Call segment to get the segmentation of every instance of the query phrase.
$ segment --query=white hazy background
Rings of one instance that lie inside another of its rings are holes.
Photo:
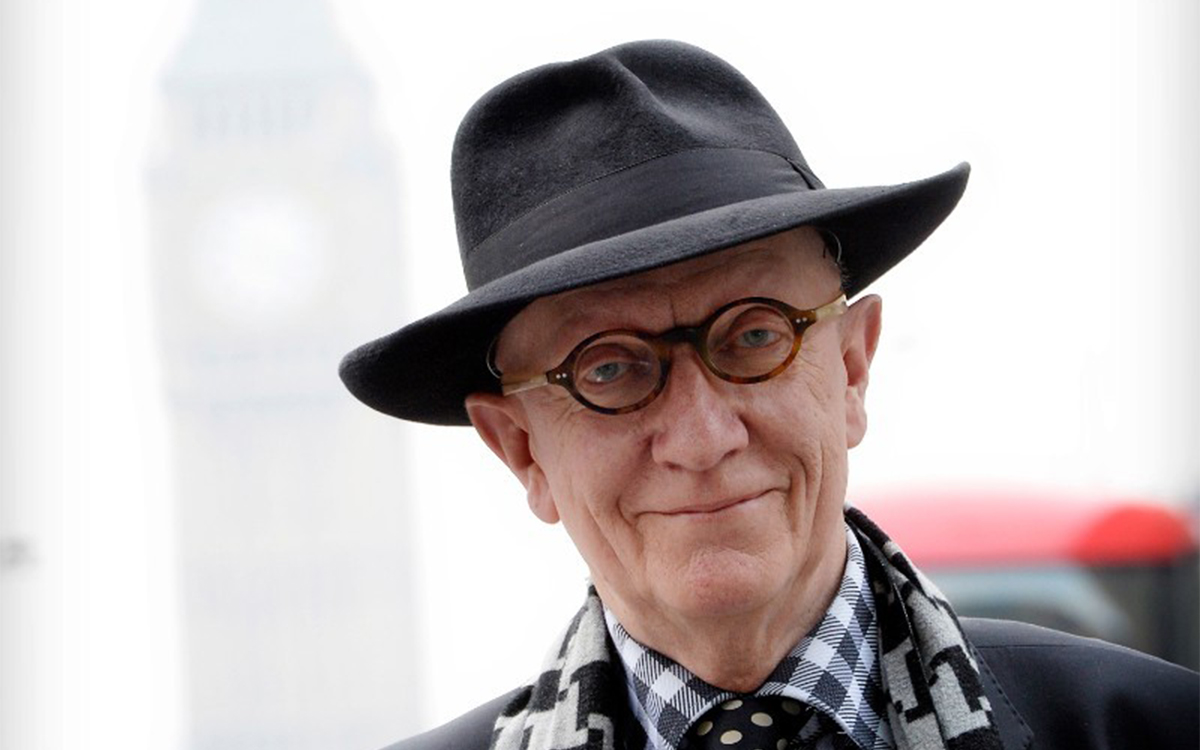
[[[871,433],[852,459],[852,492],[899,486],[1031,486],[1085,493],[1149,495],[1191,504],[1200,490],[1200,319],[1198,93],[1200,6],[1190,0],[1082,2],[604,3],[577,12],[563,2],[405,4],[383,0],[331,1],[337,25],[374,83],[379,125],[397,150],[400,187],[397,206],[405,284],[395,291],[396,325],[436,310],[462,294],[449,195],[449,152],[457,122],[476,98],[503,78],[544,62],[575,58],[626,40],[661,36],[686,40],[718,53],[747,75],[779,110],[817,173],[831,187],[918,179],[968,159],[975,168],[964,201],[934,238],[872,289],[885,297],[885,336],[871,381]],[[145,165],[162,127],[158,78],[194,12],[191,2],[14,0],[0,4],[0,462],[0,748],[185,748],[186,697],[183,693],[166,426],[148,290]],[[560,528],[543,527],[528,514],[519,487],[468,430],[394,424],[406,444],[408,474],[394,487],[396,502],[411,503],[421,669],[410,689],[421,696],[422,716],[413,723],[379,718],[378,745],[446,719],[524,679],[582,598],[584,571]]]

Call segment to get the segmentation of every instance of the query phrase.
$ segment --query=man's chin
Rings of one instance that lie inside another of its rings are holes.
[[[699,621],[748,616],[761,612],[783,593],[784,578],[783,572],[756,556],[734,550],[724,549],[693,556],[687,565],[662,583],[670,586],[663,594],[664,602],[681,617]]]

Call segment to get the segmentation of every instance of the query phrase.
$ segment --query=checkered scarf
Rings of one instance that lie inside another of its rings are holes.
[[[883,690],[887,696],[888,721],[898,750],[999,750],[1001,746],[974,657],[949,604],[891,540],[860,511],[848,507],[845,518],[863,545],[878,609]],[[571,622],[558,646],[550,653],[539,676],[514,698],[496,721],[492,745],[493,750],[617,750],[625,747],[625,739],[617,737],[618,716],[629,710],[617,702],[625,699],[624,674],[612,660],[602,605],[593,588],[584,606]]]

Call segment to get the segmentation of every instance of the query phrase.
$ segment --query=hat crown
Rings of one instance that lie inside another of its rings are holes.
[[[460,251],[465,269],[470,265],[472,252],[487,238],[540,205],[595,180],[661,156],[696,148],[738,148],[765,151],[785,157],[815,183],[801,152],[772,107],[746,78],[718,57],[696,47],[679,42],[655,41],[625,44],[575,61],[543,66],[507,80],[482,97],[468,113],[458,131],[452,158],[452,187]]]
[[[577,61],[542,67],[508,80],[485,95],[467,114],[455,140],[452,168],[452,186],[467,295],[443,309],[356,349],[344,358],[339,374],[356,397],[382,412],[406,419],[442,424],[469,424],[463,401],[471,393],[498,390],[497,380],[487,366],[489,346],[510,318],[535,299],[685,261],[803,225],[824,228],[839,237],[848,297],[867,286],[921,243],[951,211],[965,188],[969,167],[965,164],[933,177],[901,185],[822,189],[778,115],[743,76],[716,56],[683,43],[654,41],[623,45]]]

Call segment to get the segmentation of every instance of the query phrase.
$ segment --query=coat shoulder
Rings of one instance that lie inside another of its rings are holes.
[[[1002,688],[1003,695],[1032,728],[1036,747],[1200,747],[1200,675],[1177,665],[1121,646],[1022,623],[964,617],[961,623],[970,642]]]
[[[518,689],[493,699],[477,707],[457,718],[441,726],[389,746],[383,750],[487,750],[491,743],[493,726],[502,711],[518,697],[522,690]]]
[[[995,661],[1019,663],[1023,666],[1032,666],[1036,663],[1057,662],[1066,665],[1088,665],[1099,674],[1116,670],[1111,676],[1123,683],[1128,683],[1129,670],[1155,678],[1167,684],[1189,685],[1195,683],[1199,676],[1195,672],[1159,658],[1129,648],[1093,638],[1088,638],[1022,622],[977,618],[962,618],[962,626],[970,642],[991,663]]]

